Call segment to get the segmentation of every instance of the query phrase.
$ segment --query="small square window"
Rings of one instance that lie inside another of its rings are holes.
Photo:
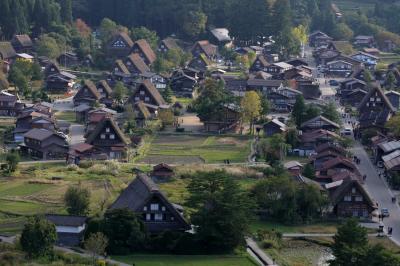
[[[344,201],[349,202],[351,201],[351,196],[345,196],[344,199]]]
[[[101,139],[105,139],[106,137],[106,135],[105,134],[101,134],[101,137],[100,135]]]
[[[162,211],[166,211],[166,210],[165,206],[162,206],[162,209],[161,207]]]
[[[149,102],[149,97],[145,97],[145,102]]]
[[[151,214],[146,214],[146,221],[150,221],[151,219]]]
[[[150,206],[150,210],[153,211],[158,211],[159,209],[159,205],[157,204],[151,204]]]
[[[111,134],[110,137],[110,139],[114,140],[115,139],[115,135],[113,134]]]
[[[110,128],[106,128],[106,133],[109,133],[110,132]]]
[[[145,95],[145,91],[141,90],[140,93],[140,95]]]
[[[147,211],[147,206],[144,206],[143,209],[143,211]]]
[[[155,213],[155,221],[162,221],[163,219],[163,215],[161,213],[157,213],[156,215]]]

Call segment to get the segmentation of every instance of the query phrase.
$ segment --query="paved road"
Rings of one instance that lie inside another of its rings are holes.
[[[69,141],[71,145],[72,145],[83,142],[85,141],[84,136],[84,126],[79,124],[71,124],[70,129],[70,135],[69,133],[70,138]]]
[[[390,217],[384,219],[385,228],[389,227],[393,227],[393,233],[392,240],[398,245],[400,245],[400,209],[398,204],[393,204],[391,200],[393,194],[383,179],[379,178],[377,170],[370,160],[367,153],[359,142],[357,142],[351,150],[354,155],[361,159],[361,162],[358,166],[359,170],[362,175],[367,175],[366,181],[364,185],[372,197],[378,202],[379,210],[382,208],[388,208],[390,213]]]

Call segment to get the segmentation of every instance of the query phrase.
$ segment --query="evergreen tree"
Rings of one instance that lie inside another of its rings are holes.
[[[167,103],[172,103],[173,92],[170,86],[169,85],[162,91],[162,95],[164,99]]]
[[[295,123],[297,126],[298,128],[305,120],[304,121],[304,116],[306,109],[306,107],[303,96],[302,95],[298,95],[296,98],[296,101],[293,108],[292,115],[293,118]]]
[[[61,14],[61,18],[62,22],[69,24],[72,24],[73,19],[72,16],[72,0],[60,0]]]

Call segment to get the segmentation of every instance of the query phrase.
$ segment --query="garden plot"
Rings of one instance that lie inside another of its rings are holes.
[[[233,163],[238,162],[246,162],[248,154],[250,153],[250,140],[246,137],[230,137],[208,136],[180,135],[160,135],[155,138],[151,144],[149,150],[145,156],[145,157],[139,161],[143,163],[155,164],[163,162],[173,164],[213,163],[222,163],[228,159]]]

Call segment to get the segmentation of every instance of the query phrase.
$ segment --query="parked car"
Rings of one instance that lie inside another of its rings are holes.
[[[382,207],[381,212],[382,217],[389,217],[390,215],[389,210],[387,208],[383,208]]]
[[[350,128],[345,128],[341,131],[341,135],[344,136],[351,136],[352,134],[352,129]]]

